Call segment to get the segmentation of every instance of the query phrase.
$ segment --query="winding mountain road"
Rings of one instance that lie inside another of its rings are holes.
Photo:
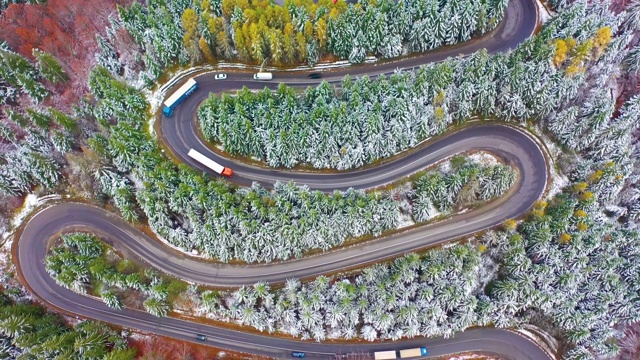
[[[276,180],[295,181],[315,189],[331,191],[335,189],[344,190],[350,187],[359,188],[366,188],[380,182],[380,178],[370,181],[362,177],[358,179],[356,173],[364,175],[363,171],[321,176],[317,173],[296,173],[267,170],[235,162],[214,152],[208,147],[195,123],[198,106],[213,92],[231,91],[246,87],[252,90],[260,90],[266,87],[275,89],[281,81],[291,86],[305,87],[317,84],[320,80],[307,79],[306,73],[294,72],[273,72],[274,81],[257,81],[252,78],[253,73],[243,72],[229,72],[227,80],[214,80],[214,73],[208,73],[195,77],[200,88],[176,108],[172,118],[161,117],[159,136],[170,152],[182,162],[207,172],[214,173],[186,155],[192,148],[221,164],[234,170],[233,182],[243,185],[249,185],[254,181],[258,181],[267,186]],[[491,32],[471,41],[430,52],[418,54],[405,58],[369,65],[365,64],[336,69],[323,73],[324,79],[330,83],[339,83],[345,75],[356,76],[367,75],[373,77],[382,74],[390,75],[397,70],[410,70],[424,64],[441,61],[447,58],[471,54],[481,49],[485,49],[490,53],[504,52],[514,48],[528,38],[535,30],[537,23],[537,12],[535,0],[511,0],[508,5],[504,19],[496,29]],[[385,175],[378,171],[389,182],[400,176],[408,175],[408,172],[395,172],[393,176]],[[405,158],[404,164],[411,162]]]
[[[46,304],[62,311],[127,327],[194,342],[196,333],[208,335],[208,344],[224,348],[272,356],[289,356],[291,351],[305,351],[308,357],[325,359],[329,355],[354,351],[375,351],[428,345],[430,356],[434,356],[471,351],[495,354],[506,359],[550,359],[549,355],[529,339],[511,331],[491,328],[478,328],[455,334],[454,338],[414,339],[397,342],[348,344],[304,342],[271,337],[199,324],[173,318],[158,318],[143,312],[128,309],[112,310],[99,300],[74,293],[57,285],[44,269],[44,260],[50,240],[66,230],[85,230],[99,234],[119,250],[167,273],[189,281],[221,287],[234,287],[263,280],[277,283],[291,277],[306,278],[321,274],[355,267],[456,238],[482,230],[523,214],[544,191],[547,177],[546,161],[539,147],[526,133],[512,127],[479,124],[432,141],[418,150],[378,166],[352,172],[329,174],[277,171],[239,164],[220,157],[206,147],[194,125],[195,112],[198,105],[211,91],[236,89],[241,87],[260,88],[277,84],[252,81],[249,74],[230,74],[228,81],[214,81],[212,75],[204,75],[198,78],[200,89],[178,108],[172,119],[162,118],[160,124],[162,140],[174,155],[193,166],[202,168],[186,156],[188,149],[194,148],[235,171],[233,180],[244,185],[256,180],[266,184],[290,180],[323,190],[376,187],[412,173],[456,153],[474,150],[485,150],[495,154],[518,169],[520,179],[509,194],[479,209],[455,216],[445,221],[354,246],[303,259],[265,265],[237,266],[216,264],[185,256],[161,244],[105,210],[84,204],[65,202],[45,208],[30,218],[14,247],[19,272],[31,292]],[[511,0],[503,23],[494,32],[471,42],[436,52],[376,66],[360,66],[332,72],[328,80],[335,81],[348,72],[352,75],[389,73],[397,68],[408,68],[461,53],[467,54],[483,47],[494,53],[512,48],[531,34],[536,25],[535,4],[530,0]],[[313,84],[301,73],[275,73],[275,79],[293,85]]]

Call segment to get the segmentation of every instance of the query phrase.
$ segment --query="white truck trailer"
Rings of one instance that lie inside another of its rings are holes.
[[[224,167],[216,162],[191,148],[187,155],[219,174],[228,177],[232,177],[233,173],[232,169]]]

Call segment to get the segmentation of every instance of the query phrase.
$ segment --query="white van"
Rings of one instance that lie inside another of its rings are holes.
[[[254,74],[253,77],[254,80],[272,80],[273,76],[272,73],[268,72],[261,72]]]

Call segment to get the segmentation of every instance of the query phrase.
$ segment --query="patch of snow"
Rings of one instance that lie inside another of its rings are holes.
[[[564,188],[570,184],[570,182],[566,175],[560,173],[552,166],[550,170],[551,182],[547,194],[546,199],[549,200],[553,198],[557,194],[561,192],[563,188]]]
[[[124,75],[123,77],[125,82],[136,89],[143,90],[145,87],[144,75],[143,77],[144,72],[136,71],[129,68],[125,66],[124,71]]]
[[[447,242],[442,244],[441,247],[443,249],[447,249],[452,248],[456,246],[460,245],[460,243],[455,241],[451,241],[453,242]]]
[[[501,358],[490,357],[484,354],[466,353],[467,354],[456,355],[445,358],[448,360],[474,360],[478,359],[487,360],[498,360]]]
[[[16,275],[17,271],[12,260],[11,247],[12,247],[13,239],[8,240],[0,248],[0,286],[5,289],[20,289],[20,295],[12,296],[17,300],[33,300],[31,293],[27,290]]]
[[[556,161],[562,154],[562,150],[549,138],[545,134],[538,126],[533,126],[533,134],[529,131],[524,131],[515,127],[514,129],[518,130],[529,137],[532,141],[536,142],[546,155],[549,162],[549,176],[547,190],[544,200],[550,200],[557,194],[561,192],[563,188],[570,184],[570,182],[566,175],[562,174],[556,167]]]
[[[153,92],[148,89],[144,88],[146,89],[141,89],[141,91],[150,105],[151,107],[151,112],[154,113],[157,111],[162,102],[162,101],[166,95],[166,90],[162,93],[162,88],[158,90]]]
[[[144,185],[143,181],[136,176],[135,173],[131,173],[130,176],[126,177],[134,184],[134,187],[138,190],[142,190],[144,189]]]
[[[10,257],[13,240],[13,238],[9,238],[4,242],[0,248],[0,267],[1,269],[1,265],[5,263],[6,261],[5,257]]]
[[[370,57],[365,57],[364,62],[365,63],[373,63],[379,61],[377,60],[379,59],[374,56],[368,56]]]
[[[539,0],[536,0],[535,3],[537,7],[538,18],[540,22],[540,24],[544,24],[552,18],[552,11],[546,8],[544,4]]]
[[[138,341],[142,341],[147,340],[153,337],[152,335],[146,334],[140,332],[134,331],[135,332],[131,332],[129,336],[132,340]]]
[[[444,214],[440,212],[439,212],[431,202],[427,211],[429,215],[429,217],[424,221],[429,221],[432,219],[440,216]]]
[[[155,125],[156,118],[157,117],[153,116],[148,120],[149,127],[148,130],[150,135],[153,136],[155,136],[154,123]]]
[[[408,46],[403,44],[402,47],[402,53],[401,51],[402,56],[408,56],[410,54],[410,50]]]
[[[62,197],[57,194],[50,195],[38,198],[35,194],[28,194],[25,199],[24,203],[21,210],[12,220],[12,226],[15,228],[19,226],[27,215],[35,208],[42,205],[48,201],[59,199]]]
[[[201,254],[193,254],[192,250],[186,250],[175,245],[160,235],[152,228],[153,233],[156,238],[166,246],[171,248],[177,251],[182,254],[190,256],[190,257],[206,259],[211,259]],[[181,280],[191,284],[196,284],[183,279]]]
[[[327,334],[326,335],[327,339],[339,339],[344,337],[343,333],[342,333],[341,329],[337,328],[330,328]]]
[[[410,215],[405,213],[400,213],[399,216],[399,222],[397,228],[398,229],[400,229],[414,225],[415,223]]]
[[[180,308],[174,307],[172,308],[172,312],[174,312],[178,314],[189,316],[192,316],[192,314]]]
[[[555,354],[557,354],[560,345],[555,338],[545,332],[541,329],[535,326],[529,324],[525,324],[521,329],[514,329],[515,332],[524,336],[532,340],[539,347],[546,352],[551,358],[555,358]]]
[[[482,151],[480,151],[472,154],[467,157],[470,161],[487,167],[492,166],[498,165],[499,163],[498,159],[490,153]]]
[[[538,128],[536,126],[536,133],[545,145],[548,152],[550,164],[549,163],[550,181],[546,196],[546,200],[550,200],[557,194],[561,192],[564,187],[568,186],[570,182],[566,175],[562,174],[556,167],[556,161],[562,153],[562,150]]]
[[[444,174],[448,174],[451,173],[452,169],[452,167],[450,161],[450,157],[448,160],[444,161],[439,165],[438,170],[439,171]]]
[[[497,264],[491,256],[486,256],[486,251],[481,257],[481,265],[479,266],[478,277],[479,286],[477,288],[479,292],[483,292],[485,288],[490,282],[496,278],[499,269],[499,265]]]

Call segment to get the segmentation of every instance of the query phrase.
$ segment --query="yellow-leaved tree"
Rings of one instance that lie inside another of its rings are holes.
[[[593,39],[594,56],[597,60],[606,49],[611,41],[612,37],[611,31],[610,27],[606,26],[599,29],[596,33]]]
[[[200,46],[197,26],[197,16],[195,10],[190,8],[186,8],[181,17],[181,21],[184,32],[183,38],[183,42],[186,49],[190,56],[192,63],[199,63],[202,59],[202,54]]]

